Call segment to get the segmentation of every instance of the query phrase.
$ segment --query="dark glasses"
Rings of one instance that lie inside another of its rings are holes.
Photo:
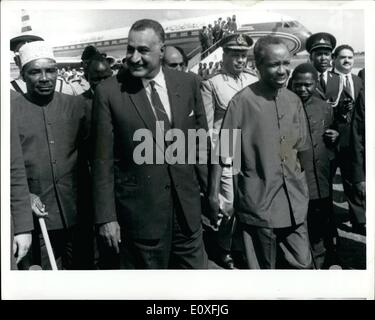
[[[168,64],[169,67],[176,68],[178,66],[183,67],[184,65],[184,63],[182,62],[180,63],[172,63]]]

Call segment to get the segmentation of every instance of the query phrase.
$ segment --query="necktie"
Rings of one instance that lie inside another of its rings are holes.
[[[151,100],[156,113],[157,119],[159,121],[163,121],[164,123],[164,131],[167,131],[171,129],[171,125],[167,114],[156,89],[155,86],[155,81],[150,81],[151,91]]]
[[[321,73],[320,76],[320,80],[319,78],[320,85],[324,93],[326,92],[326,84],[324,78],[324,73]]]
[[[349,96],[353,97],[351,84],[349,79],[349,75],[346,75],[345,78],[345,85],[346,91],[351,95]]]

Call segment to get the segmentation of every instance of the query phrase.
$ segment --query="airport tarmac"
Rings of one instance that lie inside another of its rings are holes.
[[[362,270],[366,269],[366,236],[360,235],[352,232],[349,218],[348,203],[346,202],[341,181],[341,177],[339,169],[338,170],[335,177],[333,186],[334,194],[333,193],[334,201],[334,213],[337,225],[339,238],[338,239],[338,256],[341,262],[341,268],[345,270]],[[209,253],[209,269],[223,269],[220,265],[216,263],[214,258],[215,252],[212,246],[212,231],[205,231],[205,238],[207,250]],[[236,268],[239,269],[244,269],[241,265],[242,261],[238,261]]]

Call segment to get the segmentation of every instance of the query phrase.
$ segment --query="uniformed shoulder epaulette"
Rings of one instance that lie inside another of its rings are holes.
[[[223,70],[215,70],[214,72],[209,75],[205,76],[204,79],[207,80],[208,80],[220,74],[224,74]]]

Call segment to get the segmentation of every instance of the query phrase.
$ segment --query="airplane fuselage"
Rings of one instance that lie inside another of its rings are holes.
[[[304,50],[304,45],[307,38],[311,33],[306,28],[296,21],[275,21],[271,22],[244,23],[238,27],[238,32],[247,34],[257,40],[259,37],[271,34],[281,37],[284,39],[292,53],[296,53]],[[98,48],[100,52],[106,53],[108,56],[112,56],[120,60],[126,55],[127,41],[127,36],[128,30],[124,30],[124,37],[105,38],[98,36],[79,43],[65,45],[54,47],[54,52],[56,57],[79,57],[86,46],[92,45]],[[200,52],[199,32],[205,23],[199,23],[191,27],[181,28],[177,30],[173,30],[173,28],[166,28],[166,45],[172,45],[181,46],[189,58]]]

